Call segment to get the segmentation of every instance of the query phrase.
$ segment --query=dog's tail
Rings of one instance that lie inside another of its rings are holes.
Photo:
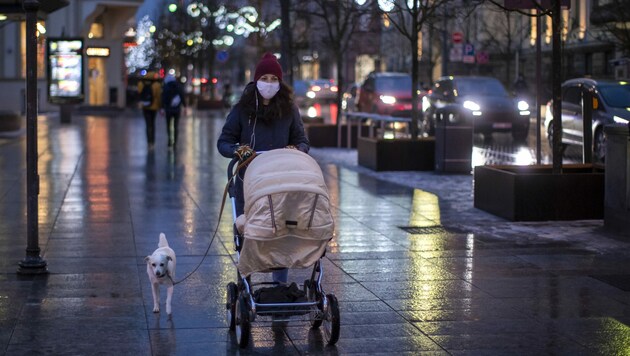
[[[168,242],[164,233],[160,233],[158,247],[169,247],[169,246]]]

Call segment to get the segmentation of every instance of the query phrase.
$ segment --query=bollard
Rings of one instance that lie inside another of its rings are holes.
[[[630,226],[627,221],[630,221],[630,136],[626,125],[621,124],[605,125],[604,131],[607,136],[606,150],[605,171],[604,222],[605,228],[622,234],[630,239]]]
[[[459,122],[451,123],[450,120],[452,113],[442,112],[440,118],[436,124],[435,139],[435,171],[442,173],[455,173],[470,174],[472,170],[473,128],[471,123],[467,122]]]

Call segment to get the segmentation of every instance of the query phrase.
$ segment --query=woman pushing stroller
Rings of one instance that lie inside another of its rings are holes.
[[[267,151],[286,147],[294,148],[307,153],[310,146],[305,134],[304,128],[298,108],[293,101],[293,90],[282,81],[282,69],[276,57],[271,53],[266,53],[258,63],[255,69],[254,80],[246,86],[238,103],[233,107],[228,115],[217,143],[217,147],[222,156],[229,158],[238,158],[242,163],[256,151]],[[244,210],[243,185],[244,169],[238,172],[239,177],[236,181],[235,187],[236,199],[235,206],[237,215],[243,214]],[[284,283],[288,282],[288,269],[273,271],[273,281]]]

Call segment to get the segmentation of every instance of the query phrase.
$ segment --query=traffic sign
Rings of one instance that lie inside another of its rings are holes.
[[[481,64],[485,64],[489,63],[489,53],[484,51],[478,51],[476,55],[476,59],[477,63]]]
[[[226,62],[229,56],[229,55],[228,51],[224,50],[220,50],[222,51],[218,51],[216,55],[217,60],[222,63]]]
[[[464,44],[463,55],[462,61],[465,63],[475,63],[475,54],[474,45],[469,43]]]
[[[452,62],[461,62],[463,59],[463,45],[461,44],[457,44],[459,45],[455,45],[450,49],[449,60]]]
[[[459,44],[463,42],[463,33],[461,32],[453,32],[452,35],[452,42],[456,44]]]

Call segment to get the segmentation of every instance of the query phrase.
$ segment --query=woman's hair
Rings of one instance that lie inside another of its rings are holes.
[[[270,101],[262,117],[258,117],[266,124],[272,120],[287,117],[291,113],[294,101],[294,97],[293,90],[283,82],[280,82],[280,89]],[[262,110],[262,101],[263,99],[258,92],[255,82],[250,82],[245,88],[241,97],[237,105],[251,118],[255,115]]]

